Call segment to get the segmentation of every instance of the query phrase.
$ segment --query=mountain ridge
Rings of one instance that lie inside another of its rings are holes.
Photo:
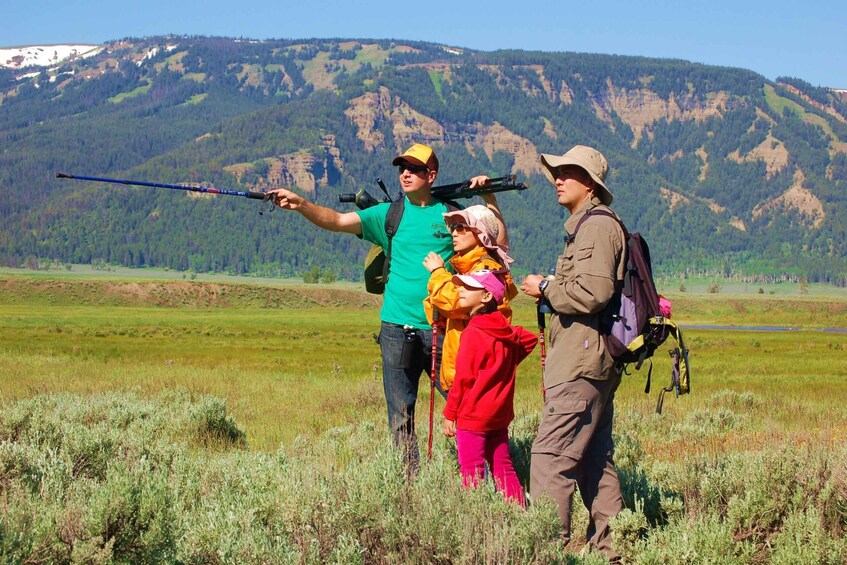
[[[561,250],[536,224],[561,224],[562,213],[551,206],[538,160],[539,153],[562,152],[575,143],[593,144],[609,156],[616,207],[630,227],[649,236],[659,271],[709,270],[766,274],[781,270],[814,280],[843,282],[845,270],[844,218],[847,162],[847,105],[838,91],[812,87],[796,78],[771,82],[750,71],[669,60],[586,54],[507,51],[481,52],[399,40],[289,40],[250,42],[220,38],[160,38],[114,41],[93,57],[56,66],[21,81],[10,70],[0,71],[0,134],[10,147],[0,161],[11,169],[0,177],[0,190],[21,197],[24,203],[0,205],[16,225],[0,230],[0,263],[19,264],[29,257],[78,262],[85,257],[124,264],[246,272],[275,268],[289,276],[320,265],[355,280],[363,246],[322,233],[310,239],[330,247],[315,254],[301,234],[282,227],[246,227],[248,248],[264,248],[262,237],[290,237],[304,249],[253,252],[248,257],[214,249],[213,240],[192,243],[193,252],[129,253],[113,235],[108,245],[79,235],[66,242],[53,241],[68,227],[47,221],[104,223],[152,242],[153,232],[168,240],[195,239],[179,233],[165,233],[151,223],[151,213],[165,200],[187,213],[188,205],[161,194],[134,193],[125,202],[101,189],[88,195],[83,206],[77,196],[93,188],[59,186],[45,180],[44,167],[94,166],[80,173],[143,175],[159,182],[200,181],[258,189],[290,184],[324,204],[339,208],[337,194],[371,186],[374,178],[391,179],[389,159],[412,142],[432,143],[442,157],[444,182],[457,181],[481,172],[519,174],[536,187],[527,195],[501,195],[516,252],[528,259],[516,269],[537,269]],[[90,151],[61,150],[50,136],[85,142]],[[197,230],[192,221],[177,216],[171,230]],[[144,217],[118,210],[125,205],[148,209]],[[72,201],[76,215],[60,209]],[[139,127],[139,137],[122,128]]]

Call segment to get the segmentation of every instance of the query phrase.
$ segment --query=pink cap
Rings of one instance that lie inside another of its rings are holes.
[[[454,275],[452,281],[454,284],[466,286],[472,288],[484,289],[490,292],[497,304],[502,304],[504,297],[506,288],[503,280],[491,271],[478,271],[473,273],[462,275]]]

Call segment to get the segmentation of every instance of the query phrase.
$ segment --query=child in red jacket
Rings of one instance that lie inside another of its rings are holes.
[[[505,497],[525,506],[524,492],[516,475],[509,450],[508,427],[514,416],[513,402],[516,367],[534,348],[538,340],[534,334],[519,326],[511,326],[496,306],[502,302],[506,288],[503,279],[491,271],[479,271],[471,274],[453,276],[453,282],[459,287],[459,306],[470,310],[470,319],[461,336],[456,361],[456,375],[443,412],[445,418],[442,430],[446,437],[456,437],[459,463],[464,486],[475,487],[484,474],[484,467],[487,462],[496,487]]]

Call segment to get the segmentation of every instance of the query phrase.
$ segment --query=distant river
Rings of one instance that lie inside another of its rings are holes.
[[[684,329],[724,330],[735,331],[753,331],[776,332],[787,332],[807,330],[812,331],[819,331],[835,333],[847,333],[847,328],[810,328],[786,326],[746,326],[724,325],[682,325]]]

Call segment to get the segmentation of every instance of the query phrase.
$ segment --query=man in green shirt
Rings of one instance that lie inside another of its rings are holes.
[[[452,240],[444,222],[443,213],[448,211],[446,204],[432,197],[431,190],[438,174],[439,162],[431,147],[415,143],[391,162],[398,167],[399,181],[405,199],[403,216],[392,240],[390,268],[381,311],[380,343],[383,369],[383,378],[389,424],[395,445],[403,449],[404,459],[411,473],[415,472],[419,463],[419,453],[415,431],[415,406],[421,372],[431,370],[432,337],[423,306],[430,274],[423,265],[423,259],[433,250],[447,260],[452,253]],[[383,203],[358,211],[343,213],[318,205],[286,189],[269,191],[275,204],[284,209],[295,210],[316,226],[332,231],[350,233],[386,248],[388,244],[385,225],[389,204]],[[483,199],[502,223],[502,218],[494,194],[484,194]],[[487,181],[486,175],[471,178],[470,188],[482,187]],[[500,229],[505,242],[506,229]]]

